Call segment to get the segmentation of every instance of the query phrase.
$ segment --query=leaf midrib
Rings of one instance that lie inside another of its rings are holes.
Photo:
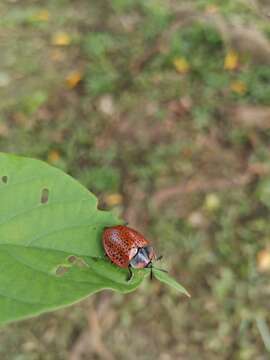
[[[8,254],[10,256],[23,265],[27,266],[28,267],[33,270],[35,270],[42,273],[46,275],[50,275],[50,276],[54,277],[56,276],[52,274],[48,272],[48,273],[34,267],[28,264],[23,262],[22,260],[15,257],[14,256],[14,255],[9,253],[9,251],[5,250]],[[109,278],[102,275],[92,267],[91,266],[91,271],[95,273],[99,278],[108,280],[116,283],[120,285],[124,284],[116,279]],[[51,251],[60,253],[64,253],[67,256],[71,255],[70,252],[68,252],[60,250],[47,248],[31,247],[31,249],[35,249],[46,252],[47,251]],[[0,244],[0,246],[7,247],[22,247],[26,249],[30,248],[29,247],[24,245],[6,244]],[[94,259],[98,261],[97,257],[87,255],[86,258],[90,258]],[[84,256],[81,254],[77,254],[73,252],[72,251],[72,255],[78,256]],[[78,281],[78,283],[87,283],[91,284],[90,282],[84,281]],[[77,281],[69,279],[68,281],[77,283]],[[99,259],[103,261],[105,260]],[[65,281],[67,280],[65,277]]]

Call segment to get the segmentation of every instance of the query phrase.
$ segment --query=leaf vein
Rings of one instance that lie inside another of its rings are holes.
[[[50,202],[47,204],[46,205],[40,204],[38,206],[34,207],[31,208],[18,213],[8,218],[1,222],[0,221],[0,226],[8,224],[8,223],[16,218],[26,214],[34,210],[43,209],[44,209],[45,205],[46,207],[47,208],[53,205],[60,205],[68,203],[81,202],[87,201],[90,199],[79,199],[81,200],[76,199],[76,200],[63,201],[55,202]]]

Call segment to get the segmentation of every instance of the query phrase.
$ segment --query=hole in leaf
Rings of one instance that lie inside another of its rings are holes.
[[[42,204],[46,204],[48,202],[49,196],[49,190],[46,188],[44,188],[41,193],[41,200],[40,200]]]
[[[5,184],[7,184],[8,180],[8,177],[6,176],[2,176],[2,182]]]
[[[66,266],[60,265],[59,265],[56,270],[55,273],[57,276],[62,276],[69,271],[70,268]]]
[[[81,268],[89,267],[89,265],[84,261],[85,260],[81,258],[74,255],[70,255],[67,259],[68,262],[72,264]]]
[[[67,259],[69,263],[73,264],[74,263],[76,262],[77,258],[76,256],[72,255],[70,255]]]

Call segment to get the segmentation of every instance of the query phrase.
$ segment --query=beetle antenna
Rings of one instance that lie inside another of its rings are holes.
[[[152,268],[154,268],[158,270],[163,272],[168,273],[168,270],[163,269],[153,266],[151,262],[151,271],[152,273]]]

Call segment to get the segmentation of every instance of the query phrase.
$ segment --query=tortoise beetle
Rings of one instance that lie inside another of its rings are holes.
[[[161,259],[161,256],[157,258],[156,254],[153,248],[150,244],[148,240],[144,238],[144,236],[137,231],[129,227],[122,225],[116,225],[118,226],[105,227],[102,240],[105,252],[108,257],[113,263],[122,268],[127,268],[129,272],[127,280],[130,281],[133,275],[132,268],[138,269],[151,268],[151,279],[152,277],[152,261]]]

